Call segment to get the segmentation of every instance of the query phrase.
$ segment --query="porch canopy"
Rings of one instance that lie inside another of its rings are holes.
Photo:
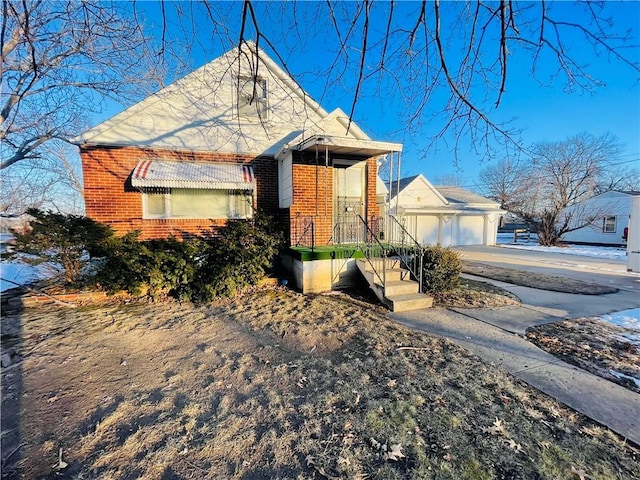
[[[204,189],[253,190],[254,186],[253,166],[242,164],[199,162],[172,161],[166,160],[145,160],[138,163],[132,172],[131,181],[133,187]]]
[[[346,155],[367,158],[383,155],[394,152],[402,152],[402,143],[396,143],[359,139],[348,137],[318,135],[314,135],[304,140],[296,146],[298,151],[313,151],[317,148],[335,155]]]

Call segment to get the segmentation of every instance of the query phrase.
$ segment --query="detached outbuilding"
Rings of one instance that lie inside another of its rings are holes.
[[[459,187],[435,187],[421,174],[411,177],[405,178],[391,185],[391,194],[389,204],[390,211],[401,219],[409,233],[419,242],[424,245],[458,246],[467,245],[495,245],[500,218],[507,212],[500,208],[498,203]]]

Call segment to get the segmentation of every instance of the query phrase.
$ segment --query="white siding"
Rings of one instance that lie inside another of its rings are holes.
[[[640,272],[640,196],[632,197],[630,211],[629,232],[627,250],[627,267],[629,271]]]
[[[442,206],[446,205],[432,187],[424,182],[419,181],[419,177],[415,181],[408,185],[401,191],[398,199],[399,205],[407,209],[411,208],[434,207]]]
[[[289,140],[306,130],[311,129],[328,114],[300,90],[280,68],[265,56],[260,63],[257,74],[261,78],[266,80],[267,88],[268,115],[267,120],[237,115],[237,101],[238,77],[251,76],[250,65],[242,55],[238,61],[237,51],[232,51],[205,65],[169,86],[83,134],[79,140],[90,144],[113,145],[131,145],[170,149],[197,151],[212,151],[274,155]]]
[[[293,202],[293,181],[292,158],[292,152],[288,149],[278,161],[278,173],[279,195],[279,208],[289,208]]]
[[[567,210],[580,218],[584,211],[588,214],[595,212],[599,214],[597,219],[590,225],[568,233],[562,239],[567,242],[588,243],[610,245],[620,245],[624,244],[622,237],[624,228],[628,226],[632,200],[633,196],[620,192],[608,192],[588,200],[582,204]],[[603,232],[604,217],[614,216],[616,219],[614,232]]]

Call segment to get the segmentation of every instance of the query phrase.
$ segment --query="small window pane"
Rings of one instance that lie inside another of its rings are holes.
[[[604,217],[603,228],[603,232],[606,233],[615,233],[616,231],[616,217],[614,216]]]
[[[231,207],[230,218],[252,218],[252,198],[250,193],[244,192],[242,191],[232,192],[231,201]]]
[[[165,198],[164,194],[146,194],[146,214],[156,216],[161,216],[165,215]]]
[[[237,106],[239,114],[243,116],[262,116],[266,115],[267,109],[267,98],[268,92],[266,79],[258,79],[243,77],[239,79],[238,99]]]

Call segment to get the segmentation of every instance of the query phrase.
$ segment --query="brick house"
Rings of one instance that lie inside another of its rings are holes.
[[[372,140],[339,109],[329,113],[308,96],[290,76],[252,43],[245,43],[82,134],[76,141],[80,149],[84,179],[84,193],[87,216],[112,226],[120,234],[139,229],[142,238],[206,234],[213,227],[223,225],[229,218],[250,218],[257,209],[276,215],[288,230],[291,244],[324,245],[348,240],[348,225],[361,217],[368,220],[381,214],[376,199],[377,162],[382,157],[398,160],[403,145]]]

